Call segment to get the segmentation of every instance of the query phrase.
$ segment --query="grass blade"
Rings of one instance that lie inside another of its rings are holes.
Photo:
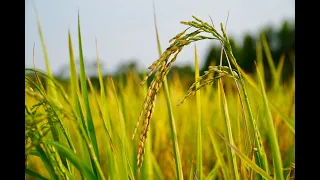
[[[82,120],[82,125],[79,121],[78,123],[80,127],[81,125],[85,127],[84,129],[87,129],[85,121],[83,117],[82,111],[80,105],[79,98],[81,98],[77,95],[80,94],[80,89],[78,81],[78,78],[76,70],[76,65],[74,57],[72,41],[70,32],[70,28],[68,31],[68,37],[69,51],[70,63],[69,61],[70,67],[70,77],[71,91],[73,106],[75,113],[77,117],[76,119]],[[84,151],[83,153],[79,152],[82,154],[87,153],[87,151],[85,151],[85,144],[84,146],[83,141],[82,139],[77,143],[79,143],[80,151]],[[83,175],[80,171],[80,173],[83,178]],[[87,135],[88,135],[86,131],[85,133]]]
[[[108,135],[110,139],[110,143],[111,143],[112,137],[112,132],[110,131],[111,127],[110,123],[109,114],[107,103],[106,94],[104,86],[104,83],[101,68],[100,61],[98,53],[98,49],[97,40],[96,41],[96,45],[97,63],[98,75],[100,87],[100,93],[102,106],[103,122],[106,132]]]
[[[272,180],[274,179],[270,176],[262,169],[253,162],[246,156],[242,153],[236,148],[233,146],[224,138],[220,134],[216,132],[230,147],[238,156],[242,160],[250,167],[256,172],[258,173],[264,178],[268,180]]]
[[[45,44],[43,35],[41,25],[40,20],[37,9],[35,7],[35,10],[34,8],[35,12],[37,20],[37,25],[40,37],[41,43],[43,50],[44,57],[45,61],[46,68],[48,75],[52,77],[52,73],[50,67],[47,51]]]
[[[98,108],[99,117],[101,118],[103,122],[105,121],[103,116],[103,112],[102,111],[99,103],[97,94],[94,87],[93,86],[89,77],[90,76],[87,76],[88,84],[92,94],[93,94],[95,103]],[[104,129],[106,130],[106,134],[109,140],[110,146],[111,147],[113,147],[112,142],[111,136],[108,129]]]
[[[75,100],[78,98],[77,93],[78,92],[80,92],[80,88],[79,86],[77,74],[76,69],[75,61],[73,51],[72,41],[71,37],[70,30],[68,30],[68,39],[69,51],[70,63],[69,61],[70,67],[70,81],[72,94],[72,98],[73,98],[75,104]]]
[[[46,70],[49,77],[53,78],[50,67],[47,51],[45,44],[41,26],[40,21],[40,19],[36,7],[34,10],[36,15],[37,21],[37,25],[40,38],[44,56],[46,66]],[[57,104],[59,104],[58,101],[57,93],[53,82],[49,80],[46,80],[47,88],[47,94],[53,96],[52,100]],[[59,141],[60,139],[60,135],[59,137],[58,129],[52,124],[54,124],[51,120],[51,118],[48,118],[52,135],[54,139],[54,140]]]
[[[234,144],[233,136],[232,133],[231,124],[229,116],[229,112],[228,108],[227,101],[223,86],[222,81],[220,78],[218,81],[219,82],[219,86],[221,99],[222,113],[224,117],[225,122],[223,123],[225,124],[224,126],[225,132],[231,144]],[[239,180],[239,175],[237,165],[236,157],[234,152],[232,150],[231,153],[229,148],[227,148],[227,153],[230,161],[232,172],[232,177],[237,180]]]
[[[183,176],[182,167],[179,149],[177,134],[176,129],[175,122],[173,114],[172,107],[170,99],[170,95],[167,80],[166,76],[164,79],[164,87],[167,105],[168,110],[169,114],[170,125],[172,140],[174,147],[174,154],[176,167],[177,179],[179,180],[183,180]],[[160,57],[162,53],[157,25],[156,20],[155,8],[153,5],[154,11],[154,23],[156,32],[157,44],[159,56]]]
[[[95,157],[94,158],[91,153],[91,160],[92,161],[94,166],[93,165],[94,172],[98,175],[103,179],[105,179],[103,173],[99,164],[100,160],[99,152],[98,147],[94,125],[91,113],[89,101],[88,96],[88,91],[85,68],[84,67],[84,61],[82,47],[81,33],[80,24],[80,15],[78,11],[78,32],[79,48],[80,68],[80,81],[81,89],[84,100],[86,112],[86,116],[87,124],[88,129],[87,129],[90,141],[90,144],[93,148]]]
[[[113,155],[112,150],[113,145],[112,141],[112,137],[113,135],[111,126],[110,122],[108,106],[107,102],[106,93],[104,85],[104,80],[101,69],[100,61],[98,53],[98,47],[97,38],[96,40],[96,49],[97,63],[98,75],[100,87],[101,108],[102,118],[104,128],[109,138],[110,147],[110,149],[108,145],[106,148],[106,152],[108,159],[108,166],[109,178],[112,179],[116,179],[115,170],[114,168],[115,164]]]
[[[258,78],[262,94],[263,98],[263,101],[267,115],[267,120],[266,118],[267,124],[267,126],[271,149],[272,151],[274,167],[274,173],[276,177],[277,180],[282,180],[284,179],[282,169],[283,168],[280,150],[279,147],[277,137],[273,123],[272,115],[270,110],[269,105],[264,87],[264,85],[262,82],[260,73],[258,69],[257,70]]]
[[[121,102],[119,102],[118,96],[116,91],[114,83],[112,78],[110,78],[116,101],[118,111],[120,120],[119,119],[120,124],[121,134],[119,135],[121,143],[121,155],[123,166],[121,169],[122,170],[121,174],[124,174],[126,178],[127,177],[129,176],[128,169],[129,166],[129,170],[131,178],[134,178],[133,172],[129,161],[127,149],[128,149],[128,142],[125,125],[123,112],[122,109]]]
[[[214,137],[211,131],[210,130],[208,126],[208,128],[209,136],[211,140],[214,150],[215,153],[217,157],[217,162],[215,163],[219,163],[221,167],[223,176],[223,179],[228,180],[230,179],[228,175],[228,168],[226,164],[221,151],[219,147],[219,145],[217,141]]]
[[[37,20],[37,25],[40,38],[43,51],[44,59],[45,59],[46,69],[47,72],[50,77],[53,77],[52,74],[50,66],[49,61],[47,50],[45,44],[44,39],[40,22],[40,20],[37,9],[35,7],[35,12]],[[52,96],[55,101],[56,104],[57,102],[57,105],[60,105],[59,100],[58,102],[57,93],[54,84],[50,81],[48,81],[47,84],[48,94]]]
[[[202,159],[202,136],[201,138],[202,133],[201,126],[202,126],[201,115],[201,97],[200,90],[199,90],[197,91],[196,92],[196,97],[197,115],[197,124],[198,122],[197,129],[197,171],[199,172],[197,175],[198,179],[203,179]],[[199,77],[199,71],[198,56],[197,52],[196,45],[194,46],[195,60],[195,81],[197,81]],[[197,90],[198,89],[200,85],[200,83],[199,81],[196,85]]]
[[[94,126],[91,113],[89,101],[88,96],[88,91],[85,68],[84,67],[84,61],[82,49],[81,33],[80,24],[80,16],[78,12],[78,30],[79,48],[80,68],[80,79],[81,89],[84,100],[86,112],[86,117],[88,129],[87,129],[89,136],[90,139],[92,143],[95,154],[97,157],[97,161],[99,162],[100,160],[99,155],[97,142],[95,132]]]

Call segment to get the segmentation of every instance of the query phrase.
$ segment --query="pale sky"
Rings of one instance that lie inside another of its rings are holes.
[[[52,71],[56,74],[62,66],[68,66],[69,61],[68,42],[68,28],[70,28],[74,49],[74,53],[78,58],[77,19],[78,7],[80,11],[82,39],[83,50],[84,56],[87,61],[96,61],[96,52],[95,37],[98,41],[99,56],[103,64],[104,68],[108,73],[116,71],[119,65],[130,60],[137,60],[138,65],[142,68],[146,68],[156,60],[158,56],[153,17],[153,5],[152,0],[76,0],[26,0],[25,29],[25,63],[26,67],[33,67],[32,58],[32,50],[35,42],[35,63],[37,68],[45,71],[45,63],[35,17],[34,6],[38,11]],[[155,0],[158,28],[160,36],[161,44],[163,50],[169,46],[168,40],[187,27],[179,22],[192,20],[192,14],[205,21],[210,22],[209,14],[217,27],[221,22],[225,23],[229,9],[230,10],[227,31],[228,35],[236,39],[240,39],[248,32],[256,33],[262,28],[268,25],[279,27],[284,20],[294,20],[295,16],[295,4],[294,0],[231,0],[224,1],[219,0],[201,0],[197,1],[187,0]],[[193,45],[184,49],[176,61],[176,65],[193,64],[194,59]],[[196,43],[200,60],[200,67],[204,62],[207,51],[211,42],[209,40]]]

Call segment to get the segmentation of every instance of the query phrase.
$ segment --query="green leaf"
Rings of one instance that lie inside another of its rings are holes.
[[[67,159],[81,172],[83,176],[89,179],[97,179],[96,175],[92,172],[90,168],[85,164],[83,160],[79,158],[77,154],[76,154],[70,149],[64,145],[58,142],[49,140],[46,140],[45,142],[46,144],[54,146],[59,152],[66,156]]]
[[[32,169],[25,168],[25,173],[29,175],[37,178],[41,180],[48,180],[50,179],[46,178],[43,176],[31,170]]]
[[[274,167],[274,172],[277,179],[278,180],[282,180],[284,179],[282,169],[283,167],[282,162],[281,155],[275,129],[273,124],[273,120],[267,97],[260,73],[258,69],[259,68],[255,68],[257,69],[258,78],[260,87],[262,94],[263,101],[267,115],[266,119],[267,123],[268,134],[270,142],[270,144],[272,152]]]
[[[91,161],[93,162],[93,168],[97,176],[98,173],[102,176],[104,176],[103,175],[102,171],[97,169],[101,169],[99,164],[100,160],[99,152],[98,147],[94,125],[91,112],[89,100],[88,95],[88,89],[87,85],[86,74],[84,66],[84,60],[82,48],[81,32],[80,23],[80,16],[78,11],[78,37],[79,47],[80,67],[80,79],[81,91],[84,99],[85,109],[86,110],[87,130],[89,136],[90,142],[93,147],[95,157],[92,156],[94,155],[90,153],[91,157]],[[101,172],[97,172],[97,171],[101,171]]]

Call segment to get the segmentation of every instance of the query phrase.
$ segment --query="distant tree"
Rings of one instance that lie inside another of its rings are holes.
[[[231,47],[232,47],[232,50],[235,57],[237,57],[241,56],[241,51],[242,51],[241,47],[237,46],[236,42],[231,36],[229,39]]]
[[[119,66],[117,71],[119,72],[126,73],[129,71],[136,71],[138,70],[136,60],[131,60],[127,63],[120,64],[120,66]]]
[[[279,33],[278,34],[278,39],[279,39],[281,43],[280,44],[279,50],[282,52],[287,52],[295,48],[295,29],[290,25],[288,21],[285,21],[282,26]]]
[[[256,39],[254,39],[251,35],[247,34],[246,34],[244,38],[243,44],[242,51],[240,58],[238,60],[239,66],[245,70],[245,71],[249,72],[253,72],[253,69],[254,61],[256,58]]]
[[[206,57],[205,63],[204,64],[202,68],[201,69],[201,73],[202,73],[208,69],[208,65],[209,67],[212,63],[216,63],[219,59],[220,54],[220,50],[221,50],[218,45],[212,44],[210,49]]]
[[[295,62],[291,62],[290,58],[292,58],[290,56],[292,52],[295,52],[295,29],[293,24],[291,24],[287,21],[285,21],[282,26],[278,34],[278,38],[281,43],[279,43],[280,45],[277,53],[276,54],[280,57],[283,53],[285,56],[284,66],[283,71],[284,77],[286,80],[289,76],[289,75],[293,73],[293,63]]]

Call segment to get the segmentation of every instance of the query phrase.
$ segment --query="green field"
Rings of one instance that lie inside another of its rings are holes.
[[[181,24],[182,28],[193,27],[180,33],[171,41],[170,47],[160,47],[158,32],[154,33],[158,43],[159,59],[152,64],[143,76],[138,71],[129,71],[120,78],[115,79],[110,76],[103,77],[99,64],[99,53],[97,44],[97,56],[99,80],[99,88],[93,85],[86,73],[82,51],[80,21],[79,16],[78,27],[78,34],[69,34],[70,79],[66,86],[58,81],[51,73],[48,57],[45,55],[46,73],[32,68],[26,68],[25,85],[26,167],[25,171],[27,179],[184,179],[225,179],[229,180],[248,179],[294,179],[295,149],[295,92],[294,75],[287,81],[282,81],[284,59],[279,59],[279,64],[275,64],[269,52],[268,42],[263,38],[257,42],[256,72],[252,74],[247,73],[238,66],[237,59],[233,54],[225,28],[225,24],[210,24],[195,17]],[[199,74],[198,57],[195,42],[203,39],[221,42],[222,46],[220,64],[212,64],[204,74]],[[192,82],[178,73],[170,72],[171,65],[184,46],[194,46],[195,72]],[[271,84],[265,81],[265,66],[262,62],[262,53],[267,54],[268,66],[271,71]],[[80,56],[80,71],[76,72],[75,56]],[[43,52],[46,53],[44,40],[38,20]],[[74,46],[79,46],[80,55],[75,55],[73,51]],[[78,38],[79,44],[71,44],[74,38]],[[137,126],[137,130],[134,139],[131,138]],[[155,70],[154,74],[148,74],[151,70]],[[151,75],[145,83],[140,83]],[[221,67],[222,61],[228,64]],[[136,126],[139,118],[141,123]]]

